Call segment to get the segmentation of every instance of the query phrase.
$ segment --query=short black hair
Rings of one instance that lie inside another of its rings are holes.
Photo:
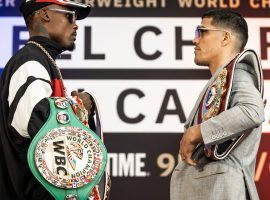
[[[246,21],[241,14],[236,12],[229,9],[215,9],[207,12],[203,14],[202,19],[208,17],[212,18],[212,25],[217,26],[223,28],[227,28],[231,30],[231,31],[235,33],[238,39],[239,43],[238,47],[240,52],[244,48],[247,42],[248,38],[248,26]]]

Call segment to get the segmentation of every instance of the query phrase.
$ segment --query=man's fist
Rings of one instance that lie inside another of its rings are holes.
[[[76,96],[80,98],[83,102],[83,104],[85,108],[88,112],[89,116],[93,116],[95,112],[95,104],[93,99],[89,93],[84,92],[80,92],[80,93],[77,91],[72,91],[71,94],[71,96]]]

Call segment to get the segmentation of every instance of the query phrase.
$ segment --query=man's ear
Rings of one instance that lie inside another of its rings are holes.
[[[222,45],[225,46],[232,42],[232,37],[231,33],[226,31],[227,32],[224,32],[223,38]]]
[[[45,21],[48,22],[50,21],[50,19],[46,11],[47,10],[41,9],[39,12],[40,17]]]

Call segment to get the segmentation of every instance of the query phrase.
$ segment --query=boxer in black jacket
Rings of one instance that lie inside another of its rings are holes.
[[[27,161],[27,151],[31,140],[46,121],[49,110],[49,105],[46,98],[54,96],[65,97],[65,91],[61,74],[59,69],[55,63],[56,57],[65,50],[73,50],[75,45],[77,27],[76,20],[83,19],[88,16],[90,10],[89,6],[68,1],[58,0],[23,0],[20,9],[25,19],[29,32],[30,38],[28,43],[11,58],[5,67],[1,77],[0,88],[0,95],[1,99],[0,104],[0,200],[45,200],[54,198],[38,183],[30,172]]]

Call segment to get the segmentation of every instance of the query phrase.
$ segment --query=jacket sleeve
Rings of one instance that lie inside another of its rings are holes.
[[[223,112],[216,116],[209,119],[201,124],[201,131],[204,143],[204,144],[209,145],[219,144],[224,142],[228,140],[239,136],[246,130],[254,128],[260,126],[264,120],[264,107],[262,98],[260,93],[257,87],[257,77],[253,74],[255,74],[252,67],[246,64],[240,63],[242,64],[237,64],[233,80],[232,90],[229,103],[229,109]]]
[[[8,100],[10,108],[9,118],[10,126],[16,130],[22,137],[29,138],[34,136],[34,135],[39,129],[43,124],[46,118],[49,109],[49,105],[44,98],[51,96],[52,90],[50,81],[50,77],[47,71],[43,65],[36,61],[30,60],[21,65],[14,73],[11,78],[9,86],[9,93]]]

